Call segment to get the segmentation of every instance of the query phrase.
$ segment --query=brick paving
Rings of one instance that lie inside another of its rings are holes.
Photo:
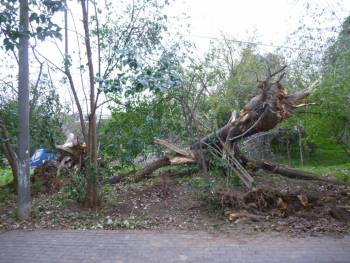
[[[327,236],[321,237],[293,238],[284,236],[260,234],[252,235],[226,235],[222,233],[213,235],[202,232],[166,232],[134,231],[87,231],[38,230],[34,231],[11,231],[0,234],[0,263],[33,262],[37,263],[46,262],[54,263],[59,262],[111,262],[115,263],[140,262],[201,262],[242,262],[247,263],[267,262],[276,263],[284,262],[309,263],[350,262],[350,236],[336,238]]]

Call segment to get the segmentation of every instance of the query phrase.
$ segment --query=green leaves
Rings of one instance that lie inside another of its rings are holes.
[[[310,100],[316,104],[311,107],[305,108],[305,114],[296,116],[301,124],[305,127],[306,133],[306,142],[314,143],[323,148],[336,147],[340,149],[338,143],[341,138],[345,139],[346,143],[350,142],[349,134],[350,130],[350,65],[350,41],[348,31],[348,27],[350,24],[350,17],[344,21],[343,28],[336,39],[329,43],[329,46],[322,58],[322,65],[319,65],[322,76],[322,83],[310,97]],[[296,80],[296,74],[294,77]]]
[[[119,160],[123,163],[132,163],[135,158],[141,154],[146,154],[153,147],[153,142],[154,138],[168,136],[170,133],[176,135],[181,134],[181,117],[179,109],[172,102],[159,98],[148,99],[144,98],[127,102],[124,106],[114,110],[112,114],[112,119],[107,121],[103,126],[100,136],[101,140],[102,149],[105,155]]]
[[[31,88],[30,101],[31,109],[30,118],[31,151],[36,149],[49,146],[50,147],[55,146],[55,144],[62,143],[65,137],[62,132],[62,126],[65,115],[65,110],[60,103],[58,95],[45,74],[43,74],[43,78],[39,83],[38,88]],[[7,129],[10,135],[10,142],[16,147],[17,143],[18,123],[18,103],[16,99],[11,98],[6,100],[1,101],[0,109]]]
[[[40,40],[43,40],[48,37],[54,37],[61,38],[60,27],[56,24],[52,22],[52,20],[54,13],[62,9],[64,4],[63,1],[55,1],[47,0],[39,1],[33,0],[29,2],[30,7],[30,11],[29,20],[32,30],[31,32],[28,32],[31,37],[36,37]],[[0,0],[0,34],[3,38],[3,45],[6,50],[14,50],[18,45],[19,35],[24,32],[20,32],[19,28],[19,24],[18,9],[19,8],[18,1],[14,0]]]

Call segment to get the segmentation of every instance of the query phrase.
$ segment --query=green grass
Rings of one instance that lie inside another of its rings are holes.
[[[342,166],[350,161],[349,158],[339,145],[318,145],[313,155],[310,156],[310,153],[307,147],[305,145],[304,160],[304,165],[309,166],[316,166],[314,167],[323,166],[321,167],[330,166],[334,166],[338,165]],[[285,148],[278,150],[277,148],[272,151],[275,153],[276,161],[277,162],[288,164],[287,155]],[[294,145],[291,152],[292,164],[293,167],[297,167],[300,166],[300,159],[299,148]]]
[[[295,146],[292,150],[292,167],[297,169],[311,172],[321,176],[330,176],[335,177],[339,180],[349,182],[350,180],[350,162],[349,158],[339,145],[319,145],[312,156],[310,156],[309,152],[305,146],[304,166],[302,166],[300,162],[299,148]],[[288,164],[285,151],[276,153],[276,158],[275,162],[283,163]]]
[[[12,172],[11,169],[5,168],[0,168],[0,186],[3,186],[8,184],[12,182],[13,178]]]

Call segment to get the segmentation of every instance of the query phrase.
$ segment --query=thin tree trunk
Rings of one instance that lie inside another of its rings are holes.
[[[18,161],[19,165],[18,174],[18,212],[19,218],[24,220],[30,218],[31,208],[30,183],[29,172],[29,59],[28,55],[29,37],[28,31],[29,25],[29,11],[28,0],[20,0],[20,24],[19,53],[19,73],[18,77],[19,89],[19,125],[18,144],[19,148]]]
[[[286,147],[287,153],[288,165],[291,166],[292,166],[291,158],[291,154],[290,139],[288,138],[286,138]]]
[[[299,125],[297,126],[299,141],[299,145],[300,161],[302,167],[304,164],[304,149],[303,144],[301,131],[301,127]]]
[[[95,82],[94,73],[90,40],[89,29],[88,16],[87,12],[86,1],[82,0],[81,2],[83,17],[83,22],[85,37],[85,43],[87,55],[89,73],[90,89],[90,108],[88,142],[88,151],[90,160],[93,167],[89,173],[87,183],[87,191],[85,203],[87,207],[94,207],[98,205],[97,190],[97,136],[96,121]]]
[[[69,52],[68,39],[68,25],[67,12],[68,10],[67,3],[65,0],[65,4],[66,6],[64,12],[65,33],[65,75],[67,76],[69,83],[71,91],[72,91],[76,106],[78,111],[81,128],[81,130],[83,137],[83,138],[86,143],[88,139],[87,136],[85,124],[83,113],[79,99],[70,70]]]
[[[348,123],[346,123],[344,128],[340,137],[338,138],[337,143],[338,144],[342,147],[344,151],[350,159],[350,148],[347,143],[348,139],[347,132],[348,127]]]

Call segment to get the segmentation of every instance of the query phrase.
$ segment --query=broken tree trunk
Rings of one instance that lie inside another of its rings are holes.
[[[204,149],[209,145],[215,144],[216,147],[223,148],[219,140],[232,144],[238,140],[252,135],[261,132],[267,131],[272,129],[285,118],[291,116],[293,109],[304,106],[303,100],[309,95],[316,86],[318,82],[315,82],[303,91],[289,96],[287,89],[282,86],[279,81],[271,82],[271,76],[266,80],[261,82],[258,87],[259,89],[258,94],[250,100],[247,104],[240,112],[238,118],[232,119],[223,127],[217,131],[205,137],[191,146],[191,149],[198,149],[201,143]]]
[[[71,133],[68,137],[66,141],[63,145],[56,145],[56,148],[59,154],[57,161],[60,163],[58,167],[58,173],[60,173],[61,169],[64,167],[73,168],[77,171],[80,171],[82,167],[83,161],[84,156],[85,158],[86,152],[86,147],[85,143],[81,143],[77,137],[75,137],[75,135]]]
[[[258,94],[249,101],[236,118],[232,117],[225,126],[194,143],[189,149],[181,149],[174,145],[166,141],[157,139],[155,143],[162,145],[169,149],[174,154],[170,154],[145,166],[143,170],[137,172],[135,176],[146,176],[161,167],[174,164],[180,164],[199,163],[200,157],[204,151],[207,160],[213,157],[209,155],[214,152],[215,155],[225,159],[228,165],[241,179],[248,188],[254,188],[253,180],[240,161],[238,161],[236,154],[233,150],[237,141],[241,139],[257,133],[270,130],[283,120],[291,115],[294,109],[306,105],[303,100],[311,93],[318,83],[315,82],[302,91],[288,96],[288,91],[280,82],[284,75],[283,71],[286,67],[283,67],[273,74],[269,74],[265,81],[259,81],[258,90]],[[279,74],[281,75],[273,82],[273,77]]]

